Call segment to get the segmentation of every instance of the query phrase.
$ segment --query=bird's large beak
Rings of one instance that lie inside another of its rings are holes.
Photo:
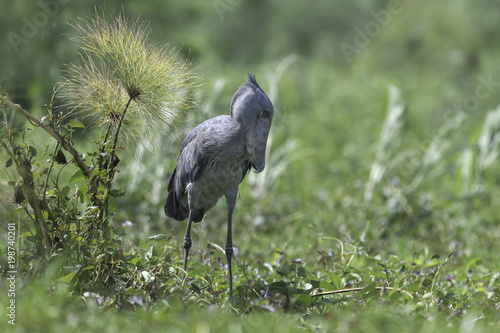
[[[272,119],[268,118],[260,117],[255,121],[255,126],[247,131],[247,135],[246,140],[247,150],[252,166],[257,174],[263,171],[265,167],[265,156],[267,140],[269,133]]]

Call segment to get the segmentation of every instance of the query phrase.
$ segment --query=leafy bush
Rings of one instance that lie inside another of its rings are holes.
[[[39,268],[58,260],[65,274],[60,280],[71,283],[76,291],[107,289],[113,290],[117,283],[112,277],[113,272],[125,269],[119,263],[123,263],[122,229],[111,222],[110,199],[124,195],[123,190],[113,188],[119,157],[120,144],[140,144],[148,146],[175,124],[193,104],[193,93],[197,83],[195,74],[189,69],[189,62],[180,60],[176,51],[155,44],[148,37],[145,25],[120,15],[109,21],[97,14],[96,19],[75,23],[78,34],[74,38],[82,50],[81,63],[68,66],[65,82],[55,88],[51,101],[45,107],[47,114],[39,119],[10,100],[8,91],[1,91],[1,100],[6,107],[3,112],[1,145],[9,157],[6,163],[8,183],[15,195],[12,201],[20,206],[9,215],[11,219],[19,218],[27,232],[18,237],[27,251],[23,251],[20,270],[26,274],[36,273]],[[76,129],[85,127],[82,120],[91,115],[106,131],[93,141],[92,151],[80,153],[73,142],[73,135]],[[25,116],[34,127],[28,128],[17,128],[18,116]],[[63,104],[55,108],[57,96],[62,96]],[[129,256],[130,263],[134,265],[137,261]]]

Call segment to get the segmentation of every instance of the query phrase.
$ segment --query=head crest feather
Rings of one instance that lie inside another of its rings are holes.
[[[247,81],[246,82],[252,85],[261,90],[262,90],[256,80],[255,75],[251,74],[252,73],[247,73],[248,75]]]
[[[248,89],[250,89],[254,91],[258,90],[265,94],[263,91],[260,87],[256,80],[255,75],[248,73],[248,77],[246,81],[240,86],[234,95],[231,101],[230,107],[231,111],[231,115],[232,117],[233,106],[236,100]]]

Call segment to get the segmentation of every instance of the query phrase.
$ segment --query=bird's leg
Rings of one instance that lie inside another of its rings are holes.
[[[232,191],[226,195],[226,201],[228,213],[227,243],[226,241],[225,251],[228,265],[229,289],[229,301],[232,305],[233,301],[232,288],[233,277],[232,272],[232,257],[233,253],[232,238],[232,215],[235,207],[238,189],[236,191]]]
[[[232,241],[232,233],[231,229],[232,221],[232,214],[228,214],[228,225],[227,240],[225,250],[228,266],[229,288],[229,302],[232,303],[232,282],[233,278],[232,273],[232,264],[231,266],[233,252]]]
[[[185,280],[187,273],[187,263],[189,250],[192,244],[191,240],[190,235],[192,220],[191,212],[190,210],[186,232],[184,239],[184,253],[183,268],[184,272],[183,281]]]
[[[194,218],[194,208],[199,195],[197,191],[193,191],[193,185],[187,185],[190,189],[188,192],[188,197],[189,213],[188,222],[184,239],[184,245],[183,243],[184,251],[183,269],[184,271],[183,282],[185,281],[187,274],[187,265],[189,250],[192,244],[190,235],[192,222]]]

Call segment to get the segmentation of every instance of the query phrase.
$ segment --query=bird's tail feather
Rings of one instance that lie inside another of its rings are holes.
[[[164,206],[164,211],[166,215],[167,216],[175,219],[179,221],[182,221],[189,217],[189,210],[181,204],[176,198],[175,191],[171,191],[168,195],[166,203]]]

